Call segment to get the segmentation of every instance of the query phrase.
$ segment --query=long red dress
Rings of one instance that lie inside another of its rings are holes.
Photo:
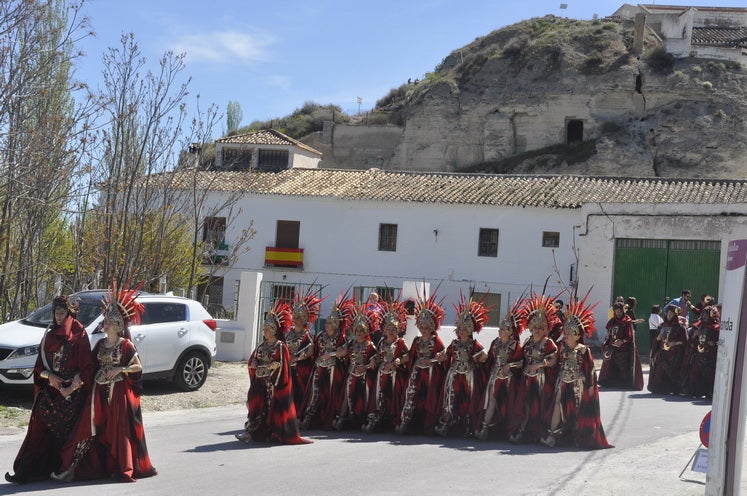
[[[453,340],[446,350],[448,368],[443,389],[439,419],[435,431],[440,435],[471,434],[476,426],[476,420],[481,404],[484,387],[484,379],[481,364],[476,361],[476,357],[484,351],[484,347],[479,341],[469,338],[465,343],[458,339]]]
[[[298,332],[295,328],[291,328],[284,338],[286,346],[291,356],[299,359],[290,365],[290,371],[292,379],[292,393],[296,410],[298,412],[303,412],[303,404],[311,376],[314,366],[313,339],[311,334],[307,328],[302,329]],[[304,358],[300,359],[302,355]]]
[[[486,385],[482,408],[478,419],[479,425],[486,423],[489,438],[507,439],[508,435],[518,427],[517,418],[514,414],[516,399],[523,361],[523,353],[521,344],[513,338],[504,343],[497,337],[490,345],[486,367],[490,370]],[[496,409],[489,423],[485,418],[491,397],[494,399]],[[509,366],[509,371],[505,374],[505,366]]]
[[[409,352],[409,359],[408,363],[410,370],[408,381],[405,391],[402,410],[397,431],[405,433],[421,433],[432,436],[438,419],[440,405],[439,401],[444,381],[444,366],[435,360],[436,354],[446,349],[439,335],[434,332],[429,339],[424,339],[421,335],[416,337]]]
[[[19,483],[48,478],[60,465],[60,452],[71,436],[83,407],[94,373],[94,364],[91,356],[90,345],[86,331],[82,324],[69,315],[62,325],[51,324],[40,344],[40,353],[36,362],[33,375],[34,379],[35,398],[26,435],[13,465],[15,474],[9,477]],[[84,386],[74,392],[66,399],[40,375],[46,369],[61,378],[67,387],[78,373]]]
[[[347,352],[348,366],[343,393],[344,397],[339,421],[335,427],[339,429],[346,428],[360,428],[367,419],[369,400],[371,393],[369,389],[371,381],[369,378],[371,374],[367,367],[371,359],[376,354],[376,349],[371,341],[368,339],[362,342],[356,340],[350,341],[347,345]]]
[[[311,442],[300,437],[297,415],[292,393],[292,381],[289,363],[290,353],[284,342],[277,340],[271,344],[265,339],[253,352],[248,360],[250,380],[250,387],[247,393],[247,404],[248,415],[244,430],[256,441],[289,444],[303,444]]]
[[[598,381],[599,386],[618,388],[625,388],[639,390],[643,390],[643,381],[642,368],[636,342],[632,319],[627,315],[623,315],[622,318],[613,317],[606,325],[607,335],[602,345],[603,359]],[[622,342],[619,347],[614,344],[618,339]]]
[[[384,337],[379,343],[375,361],[379,363],[375,373],[371,375],[372,383],[369,389],[368,419],[364,429],[370,432],[377,429],[390,430],[394,428],[399,420],[404,393],[407,382],[407,364],[396,364],[395,360],[408,356],[409,350],[404,339],[400,337],[390,343]]]
[[[550,361],[557,353],[557,346],[553,340],[548,337],[544,337],[536,342],[531,336],[525,342],[522,348],[524,356],[524,365],[516,399],[514,413],[517,418],[510,423],[519,425],[510,434],[510,440],[517,442],[538,442],[546,430],[546,426],[549,425],[552,412],[552,400],[554,384],[548,368],[543,367],[535,372],[530,371],[530,365],[541,364],[545,360]]]
[[[99,341],[93,349],[93,355],[98,365],[93,388],[77,426],[75,435],[63,450],[60,472],[73,468],[75,479],[80,480],[111,477],[126,482],[155,475],[157,471],[152,465],[147,448],[140,405],[142,372],[117,375],[113,380],[106,379],[106,370],[115,367],[126,367],[134,362],[137,352],[132,342],[121,337],[113,347],[107,348],[104,340]]]
[[[579,447],[587,449],[613,448],[606,439],[600,416],[599,400],[595,366],[589,345],[578,343],[573,349],[562,343],[559,353],[559,371],[554,393],[556,402],[560,402],[561,410],[561,421],[560,428],[562,432],[557,439],[558,445],[568,441]]]
[[[344,385],[345,365],[345,360],[338,358],[335,354],[338,348],[344,347],[346,343],[345,334],[338,331],[334,336],[329,336],[326,332],[322,332],[316,336],[315,343],[316,358],[309,389],[308,389],[302,421],[303,428],[312,428],[321,427],[325,429],[332,429],[334,421],[339,413],[342,400],[342,394]]]
[[[681,389],[681,369],[687,348],[688,339],[686,329],[681,325],[678,316],[667,320],[659,326],[657,336],[652,344],[650,369],[647,389],[651,392],[657,394],[678,394]]]
[[[694,332],[689,342],[682,373],[683,379],[682,384],[683,392],[689,396],[699,398],[703,396],[710,398],[713,394],[720,329],[720,316],[717,308],[710,304],[702,310],[699,319],[693,324]]]

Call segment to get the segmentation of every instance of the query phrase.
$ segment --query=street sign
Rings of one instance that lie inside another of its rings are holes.
[[[703,419],[700,426],[699,433],[700,439],[702,444],[706,447],[710,446],[709,445],[710,426],[711,414],[713,412],[708,412]]]

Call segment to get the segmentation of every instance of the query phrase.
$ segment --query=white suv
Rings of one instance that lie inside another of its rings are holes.
[[[203,385],[217,350],[215,336],[216,322],[199,302],[186,298],[168,295],[142,293],[136,298],[145,308],[140,324],[130,326],[130,332],[143,366],[144,378],[168,378],[179,388],[186,391],[197,390]],[[33,369],[38,353],[38,346],[46,329],[52,321],[52,305],[48,304],[29,314],[26,318],[0,325],[0,386],[29,385],[33,383]],[[92,346],[105,336],[101,328],[104,290],[77,292],[69,297],[78,301],[79,307],[78,320],[85,326]]]

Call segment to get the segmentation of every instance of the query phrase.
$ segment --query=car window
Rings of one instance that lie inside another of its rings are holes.
[[[95,299],[85,298],[78,301],[79,310],[77,318],[85,328],[94,321],[103,311],[103,301],[100,299]],[[24,320],[27,324],[47,327],[52,323],[53,314],[52,311],[52,304],[50,303],[31,312]]]
[[[186,305],[177,303],[151,302],[143,304],[145,310],[141,318],[141,324],[145,325],[157,323],[185,321],[187,312]]]

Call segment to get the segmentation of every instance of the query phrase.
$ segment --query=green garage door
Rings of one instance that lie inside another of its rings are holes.
[[[663,305],[670,299],[680,296],[682,289],[688,288],[692,291],[694,304],[699,301],[702,294],[712,294],[718,302],[718,289],[720,258],[720,241],[714,241],[623,239],[617,239],[616,244],[613,283],[613,298],[618,295],[636,297],[638,301],[636,312],[638,318],[648,319],[650,307],[655,304]],[[648,353],[648,326],[645,322],[637,327],[637,333],[640,353]]]

